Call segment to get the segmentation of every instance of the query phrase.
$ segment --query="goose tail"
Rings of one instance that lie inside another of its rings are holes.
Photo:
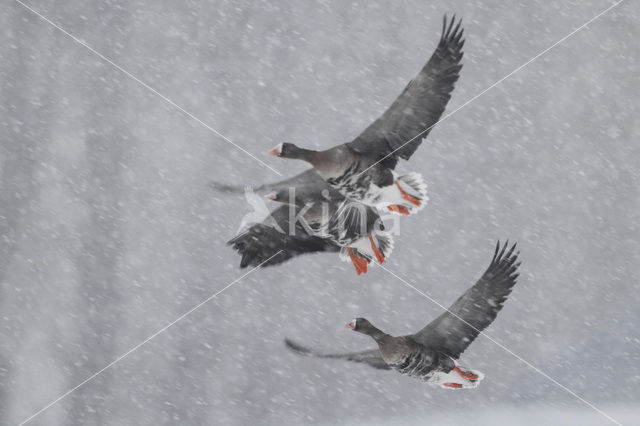
[[[425,207],[428,201],[427,185],[421,174],[413,172],[397,177],[393,185],[383,188],[383,195],[381,199],[387,206],[388,210],[401,215],[409,215],[414,214]]]

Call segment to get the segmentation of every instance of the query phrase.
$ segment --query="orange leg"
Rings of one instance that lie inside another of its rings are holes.
[[[349,255],[358,275],[362,273],[366,274],[367,270],[367,263],[366,259],[362,258],[356,254],[352,252],[352,251],[349,247],[345,247]]]
[[[459,375],[465,379],[474,381],[478,379],[478,376],[474,374],[466,372],[457,367],[454,367],[454,371],[456,371]]]
[[[446,387],[450,388],[459,389],[463,387],[461,384],[455,383],[444,383],[443,386]]]
[[[373,238],[371,234],[368,235],[372,249],[379,263],[381,264],[385,262],[385,258],[384,256],[376,246],[374,242]]]
[[[393,212],[395,212],[404,215],[410,215],[410,213],[408,209],[404,206],[395,204],[393,205],[391,205],[387,206],[387,209]]]
[[[395,183],[399,190],[401,194],[402,198],[408,201],[417,206],[420,206],[421,204],[420,200],[404,191],[400,185],[396,180]]]

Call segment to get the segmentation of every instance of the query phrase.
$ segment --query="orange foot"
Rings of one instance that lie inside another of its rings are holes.
[[[348,246],[346,249],[349,255],[358,275],[362,274],[363,273],[367,274],[367,266],[368,262],[363,258],[352,252],[352,251]]]
[[[474,381],[478,379],[478,376],[474,374],[467,372],[464,371],[457,367],[454,367],[454,371],[456,371],[461,377],[465,379]]]
[[[385,258],[384,256],[376,246],[374,242],[371,234],[368,235],[371,245],[372,249],[379,263],[381,264],[385,262]]]
[[[461,384],[455,383],[444,383],[443,386],[446,387],[450,388],[459,389],[463,387]]]
[[[404,191],[398,182],[399,181],[395,181],[395,183],[399,190],[401,194],[402,198],[408,201],[417,206],[420,206],[421,204],[420,200]]]
[[[410,213],[408,209],[404,206],[403,205],[393,204],[395,205],[391,205],[387,206],[387,209],[393,212],[394,212],[405,215],[410,215]]]

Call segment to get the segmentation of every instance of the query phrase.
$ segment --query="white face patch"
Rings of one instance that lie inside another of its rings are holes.
[[[268,154],[276,156],[281,156],[282,153],[283,143],[279,143],[279,144],[269,151],[268,150]]]
[[[356,321],[356,319],[355,319],[350,322],[344,325],[346,326],[343,327],[350,329],[355,329]]]

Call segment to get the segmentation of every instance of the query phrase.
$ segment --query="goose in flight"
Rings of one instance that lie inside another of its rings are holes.
[[[299,147],[291,143],[281,143],[267,153],[284,158],[304,160],[314,166],[322,178],[345,197],[372,206],[385,207],[394,213],[408,215],[424,207],[426,200],[426,185],[420,173],[411,173],[400,176],[394,171],[399,159],[408,160],[441,117],[450,98],[461,69],[462,49],[464,44],[461,21],[455,22],[455,17],[448,23],[445,15],[441,39],[434,53],[416,77],[408,84],[400,95],[384,113],[352,141],[321,151],[316,151]]]
[[[285,204],[275,210],[263,221],[248,228],[227,243],[242,255],[241,267],[256,266],[280,251],[281,253],[264,266],[277,264],[301,254],[320,251],[339,252],[341,261],[352,261],[358,275],[367,272],[367,268],[375,259],[380,263],[385,262],[393,248],[393,237],[384,230],[384,226],[376,208],[346,199],[338,192],[321,179],[314,169],[310,169],[285,181],[262,185],[260,189],[272,190],[264,198]],[[215,188],[226,191],[235,191],[234,186],[213,184]]]
[[[515,243],[507,252],[508,242],[501,248],[498,241],[491,263],[480,279],[470,288],[446,311],[415,334],[395,337],[382,331],[363,318],[356,318],[344,327],[369,336],[377,343],[377,348],[358,352],[329,354],[315,351],[285,338],[285,345],[296,354],[321,358],[332,358],[367,364],[377,369],[394,370],[402,374],[450,389],[475,388],[484,376],[482,373],[459,365],[457,361],[461,355],[482,331],[493,322],[516,283],[519,264]]]

